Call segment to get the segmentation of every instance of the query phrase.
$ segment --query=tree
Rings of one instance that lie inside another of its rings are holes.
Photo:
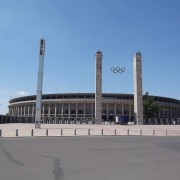
[[[162,112],[162,108],[155,102],[153,97],[149,96],[149,92],[146,92],[144,96],[143,97],[143,113],[145,118],[152,118],[156,117],[156,115],[160,112]]]
[[[158,113],[163,111],[163,109],[155,102],[153,97],[149,96],[149,92],[146,92],[144,96],[143,97],[143,112],[144,118],[152,118],[156,117]],[[131,122],[133,118],[134,120],[134,103],[133,101],[130,108],[131,120]]]

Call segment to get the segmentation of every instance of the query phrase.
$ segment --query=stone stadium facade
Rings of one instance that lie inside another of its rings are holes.
[[[46,94],[42,95],[42,108],[41,115],[42,123],[72,123],[76,124],[86,123],[90,122],[93,123],[95,118],[95,93],[65,93],[63,94]],[[116,116],[123,115],[129,116],[129,121],[133,121],[132,116],[132,106],[134,98],[134,94],[120,94],[106,93],[102,93],[102,120],[111,122],[115,121]],[[15,122],[28,123],[35,123],[36,97],[37,96],[33,95],[31,96],[27,96],[15,98],[9,101],[9,116],[14,119]],[[156,115],[156,118],[152,119],[144,119],[142,124],[172,124],[173,120],[178,124],[180,124],[180,100],[175,99],[166,97],[152,96],[154,99],[165,111],[160,113]]]

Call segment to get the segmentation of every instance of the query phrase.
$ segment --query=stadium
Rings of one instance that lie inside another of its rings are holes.
[[[75,124],[88,123],[93,123],[95,118],[95,93],[65,93],[63,94],[46,94],[42,95],[42,109],[41,113],[42,119],[42,123],[65,123],[69,124],[71,123]],[[105,122],[114,122],[116,117],[120,115],[125,115],[129,117],[129,121],[133,121],[132,116],[132,106],[134,99],[134,94],[122,94],[106,93],[102,93],[102,120]],[[176,121],[176,124],[180,124],[180,100],[175,99],[166,97],[155,96],[151,96],[160,107],[166,110],[165,111],[158,113],[154,119],[144,119],[142,124],[172,124],[173,121]],[[17,121],[23,123],[35,123],[36,95],[28,96],[14,98],[9,101],[9,115]]]
[[[74,124],[80,124],[84,123],[89,124],[100,124],[106,122],[111,123],[115,122],[116,118],[121,117],[126,117],[127,121],[125,122],[133,122],[136,124],[171,124],[175,122],[180,125],[180,100],[175,99],[166,97],[155,96],[151,96],[154,100],[163,110],[158,112],[153,119],[144,119],[143,112],[143,106],[142,73],[142,57],[140,52],[137,52],[133,58],[134,80],[134,94],[126,94],[104,93],[102,91],[102,56],[103,56],[101,51],[96,52],[95,69],[96,70],[95,75],[96,76],[95,83],[95,93],[74,93],[52,94],[42,94],[43,70],[43,64],[45,48],[45,42],[42,38],[40,41],[40,58],[39,60],[40,64],[38,74],[38,78],[37,95],[27,96],[14,98],[9,101],[9,115],[11,118],[10,122],[31,123],[35,123],[37,129],[40,127],[40,123]],[[111,71],[114,73],[121,73],[125,71],[125,68],[115,67],[111,67]]]
[[[140,52],[136,53],[133,59],[134,79],[134,94],[126,94],[104,93],[102,91],[102,51],[96,52],[95,69],[96,70],[95,77],[96,75],[95,84],[95,93],[74,93],[52,94],[42,94],[42,81],[43,69],[41,68],[38,73],[38,84],[37,95],[27,96],[14,98],[9,101],[9,114],[11,118],[11,122],[13,121],[23,123],[33,123],[37,124],[38,129],[41,120],[41,123],[73,124],[80,124],[84,123],[89,124],[100,124],[104,122],[115,123],[116,117],[120,117],[124,116],[127,120],[136,124],[171,124],[176,121],[176,124],[180,124],[180,100],[175,99],[166,97],[155,96],[151,96],[154,100],[163,110],[158,112],[153,119],[144,119],[143,113],[142,68],[142,57]],[[45,41],[41,39],[40,48],[40,57],[41,63],[43,62],[44,54]],[[122,73],[121,70],[126,70],[118,67],[112,67],[111,70],[115,73]]]

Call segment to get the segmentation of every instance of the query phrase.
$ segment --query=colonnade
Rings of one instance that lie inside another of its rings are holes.
[[[93,118],[95,115],[95,106],[94,102],[90,102],[92,103],[43,103],[42,106],[42,117],[52,117],[69,118],[69,119],[76,118],[74,119],[81,118]],[[130,111],[131,113],[130,107],[131,109],[130,104],[116,103],[103,103],[102,108],[102,115],[105,120],[111,119],[115,119],[116,114],[117,115],[123,115],[125,114],[130,116]],[[33,104],[21,104],[14,106],[10,106],[9,109],[9,114],[13,116],[30,117],[36,116],[35,115],[35,104],[31,103]]]
[[[42,105],[42,117],[57,117],[62,119],[66,118],[67,119],[75,119],[82,118],[80,119],[90,118],[94,118],[95,110],[95,106],[94,102],[85,102],[87,103],[79,102],[71,102],[67,103],[67,102],[54,103],[44,102]],[[123,103],[119,103],[115,102],[115,103],[104,102],[102,105],[102,118],[105,120],[114,120],[117,115],[129,115],[130,118],[131,116],[131,102]],[[10,105],[9,108],[9,115],[23,117],[34,117],[35,115],[35,103],[25,103],[27,104],[22,104]],[[171,107],[163,106],[161,107],[167,110],[162,112],[158,114],[157,118],[176,118],[180,116],[180,109],[176,107]]]

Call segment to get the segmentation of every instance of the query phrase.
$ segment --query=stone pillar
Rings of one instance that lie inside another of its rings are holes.
[[[12,106],[9,110],[10,115],[13,115]]]
[[[10,116],[11,114],[11,107],[9,107],[8,112]],[[1,123],[1,118],[0,121]]]
[[[18,117],[20,114],[19,105],[18,108]]]
[[[70,107],[70,103],[69,102],[68,113],[68,118],[70,121],[70,115],[71,117],[70,111],[71,113],[70,109],[71,111]]]
[[[45,114],[44,108],[45,110],[45,104],[42,104],[42,114],[43,118],[45,115],[44,112]]]
[[[114,118],[116,118],[117,112],[117,104],[115,102],[114,107]]]
[[[84,110],[83,117],[85,121],[85,102],[84,104]]]
[[[13,114],[13,107],[12,106],[10,111],[12,116]]]
[[[129,102],[128,106],[129,104],[129,121],[131,121],[131,106]]]
[[[134,107],[135,123],[138,124],[143,124],[143,103],[142,86],[142,57],[140,52],[137,52],[134,57],[133,60],[134,77]]]
[[[28,104],[28,118],[30,115],[29,111],[30,113],[30,108]]]
[[[61,113],[61,121],[63,118],[63,104],[62,102]]]
[[[159,110],[158,114],[158,118],[161,118],[161,115]]]
[[[32,111],[32,116],[34,116],[34,112],[35,108],[33,104]]]
[[[12,108],[13,112],[13,117],[15,114],[15,107]]]
[[[57,104],[55,104],[55,119],[57,116]]]
[[[93,118],[94,110],[94,106],[92,102],[91,104],[91,118]]]
[[[171,119],[173,115],[172,111],[173,113],[172,106],[171,109]]]
[[[24,105],[24,116],[26,116],[26,105]]]
[[[21,106],[21,117],[22,115],[22,104]]]
[[[107,102],[107,108],[106,106],[107,110],[106,108],[107,113],[106,118],[108,122],[109,118],[109,104]]]
[[[48,112],[48,117],[50,117],[51,111],[51,107],[49,103]]]
[[[40,40],[40,44],[39,61],[38,76],[37,87],[36,104],[36,109],[35,124],[35,128],[40,128],[41,120],[41,116],[42,112],[41,114],[42,106],[42,95],[43,79],[43,74],[44,64],[45,48],[45,40],[43,39]]]
[[[13,114],[15,117],[16,113],[16,107],[13,107],[14,114]]]
[[[121,109],[122,115],[124,115],[124,104],[122,102]]]
[[[96,86],[95,101],[95,123],[97,124],[101,124],[102,120],[102,52],[98,51],[96,54]]]
[[[14,107],[14,117],[16,114],[16,107]]]
[[[76,121],[78,117],[78,103],[76,103]]]
[[[12,115],[12,109],[13,108],[9,107],[9,114]]]

